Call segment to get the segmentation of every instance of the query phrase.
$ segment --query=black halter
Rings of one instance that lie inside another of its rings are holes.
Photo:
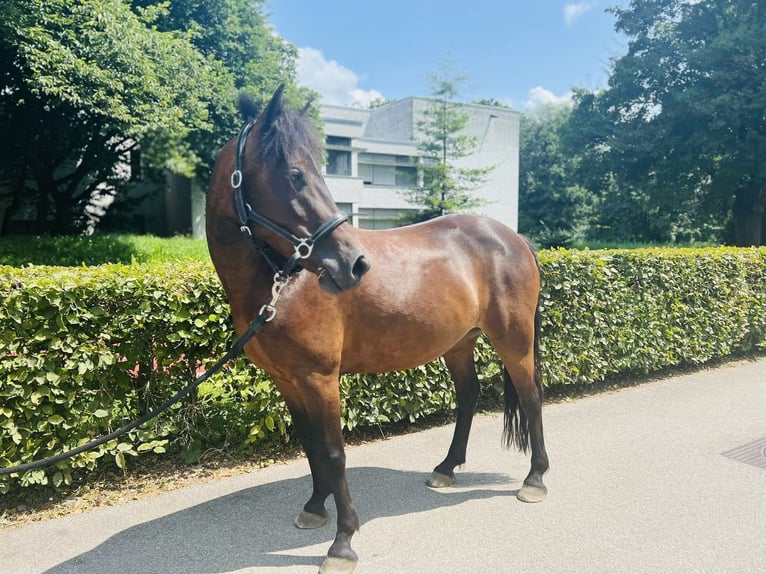
[[[250,205],[245,202],[243,192],[243,176],[242,167],[247,138],[255,122],[251,121],[245,124],[240,130],[237,142],[235,170],[231,177],[231,184],[234,190],[235,203],[240,222],[240,230],[256,251],[260,252],[274,272],[286,277],[296,272],[299,268],[298,261],[310,257],[315,243],[320,239],[348,220],[348,216],[338,211],[321,225],[310,237],[300,238],[252,209]],[[267,252],[270,246],[254,237],[250,227],[250,222],[260,225],[290,242],[296,250],[284,266],[280,269]]]

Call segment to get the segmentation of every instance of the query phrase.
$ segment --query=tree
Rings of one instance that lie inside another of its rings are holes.
[[[580,187],[587,190],[590,204],[590,221],[586,235],[587,239],[611,242],[640,242],[671,243],[713,239],[711,230],[704,231],[705,225],[700,225],[695,206],[681,202],[659,192],[651,178],[640,176],[649,172],[648,165],[637,171],[635,178],[625,167],[620,157],[612,153],[610,137],[618,128],[610,117],[600,111],[604,94],[575,89],[573,100],[575,105],[566,123],[561,126],[558,134],[562,152],[574,158],[572,177]]]
[[[266,0],[141,0],[130,0],[134,11],[139,14],[151,14],[152,24],[157,30],[182,34],[204,56],[224,69],[236,90],[246,92],[262,105],[266,104],[279,85],[286,84],[288,99],[300,100],[302,104],[315,97],[313,91],[295,86],[297,49],[272,32],[264,12]],[[196,174],[199,181],[208,182],[217,152],[238,128],[240,120],[233,110],[233,99],[230,89],[218,94],[210,93],[209,109],[213,131],[195,130],[186,138],[198,158]]]
[[[565,148],[561,142],[562,134],[570,119],[572,109],[567,105],[549,105],[532,114],[521,115],[519,151],[520,160],[519,171],[519,231],[529,236],[543,247],[568,246],[585,237],[590,225],[590,214],[592,207],[592,195],[577,182],[577,172],[578,156]]]
[[[128,153],[140,151],[142,166],[163,174],[169,172],[207,181],[218,150],[237,128],[240,121],[234,105],[237,90],[246,90],[264,103],[281,82],[304,100],[311,95],[294,87],[296,49],[272,33],[262,12],[264,0],[0,0],[0,129],[5,136],[0,141],[0,233],[8,229],[3,223],[19,213],[35,219],[36,232],[64,233],[79,232],[94,219],[89,211],[107,195],[119,197],[122,189],[128,186]]]
[[[181,35],[153,30],[121,0],[1,0],[3,18],[0,24],[0,127],[4,136],[0,142],[0,185],[4,201],[3,223],[23,209],[35,215],[37,232],[65,233],[82,230],[88,222],[87,210],[103,195],[114,193],[126,178],[125,154],[140,145],[144,158],[154,165],[166,166],[180,172],[192,172],[198,159],[184,140],[194,130],[211,130],[207,102],[210,94],[227,90],[225,73],[203,57]]]
[[[766,4],[749,0],[632,0],[626,8],[615,8],[616,28],[629,36],[628,53],[613,62],[608,89],[598,94],[580,93],[577,112],[602,128],[588,145],[605,156],[611,172],[623,182],[622,190],[639,189],[647,196],[647,205],[659,216],[666,216],[669,232],[673,226],[690,235],[702,235],[717,225],[719,233],[731,215],[734,229],[733,238],[738,245],[760,244],[766,235],[764,216],[766,205],[766,71]]]
[[[414,217],[409,218],[407,222],[424,221],[444,214],[469,210],[484,205],[483,200],[471,193],[484,182],[494,167],[473,168],[459,167],[458,162],[472,153],[477,144],[477,139],[464,133],[471,117],[462,104],[456,102],[465,77],[445,72],[430,76],[431,96],[422,114],[422,118],[416,122],[415,140],[420,154],[419,179],[418,185],[407,192],[408,200],[421,208]]]

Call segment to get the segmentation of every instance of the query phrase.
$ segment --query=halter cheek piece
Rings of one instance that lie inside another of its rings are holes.
[[[301,238],[288,231],[264,216],[256,212],[244,201],[242,168],[246,143],[249,134],[254,125],[253,121],[245,123],[238,134],[235,164],[235,169],[231,177],[231,184],[234,190],[235,205],[240,221],[240,229],[246,239],[256,251],[260,252],[274,272],[282,277],[286,278],[295,273],[299,266],[298,262],[311,256],[314,244],[320,239],[348,220],[348,216],[338,211],[326,221],[309,237]],[[254,237],[250,228],[250,222],[266,228],[289,242],[293,245],[295,252],[281,269],[268,254],[267,250],[270,246]]]

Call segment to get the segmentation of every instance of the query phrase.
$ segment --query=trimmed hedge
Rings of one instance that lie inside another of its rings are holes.
[[[651,248],[638,250],[615,250],[584,252],[559,250],[540,253],[543,272],[543,335],[541,344],[546,385],[595,383],[613,374],[647,373],[676,365],[700,364],[715,358],[764,347],[766,340],[766,248],[754,249],[720,248],[694,249]]]
[[[173,265],[108,265],[90,268],[0,267],[0,413],[0,465],[8,466],[49,456],[83,443],[142,414],[192,380],[200,368],[215,361],[231,345],[233,334],[222,289],[209,263],[187,262]],[[697,364],[735,352],[763,348],[766,343],[766,249],[656,249],[621,251],[545,251],[540,254],[543,277],[543,319],[542,358],[546,386],[593,383],[616,373],[644,373],[679,364]],[[73,471],[112,461],[124,469],[126,457],[181,448],[192,461],[207,447],[239,449],[278,444],[290,439],[288,411],[265,375],[241,356],[184,402],[146,428],[45,471],[32,471],[19,478],[2,477],[0,492],[18,485],[70,483]],[[381,375],[344,377],[340,387],[345,400],[343,419],[346,428],[416,418],[455,407],[452,385],[440,361],[409,371]],[[499,367],[489,346],[483,341],[476,352],[482,384],[495,395],[500,384]]]

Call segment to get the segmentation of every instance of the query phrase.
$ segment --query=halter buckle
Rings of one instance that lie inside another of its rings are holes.
[[[274,318],[276,314],[276,308],[274,304],[264,304],[259,311],[259,315],[264,317],[263,321],[266,323],[271,322]]]
[[[312,253],[313,249],[313,243],[310,238],[299,239],[299,242],[294,245],[295,253],[299,259],[306,259],[310,257]]]

